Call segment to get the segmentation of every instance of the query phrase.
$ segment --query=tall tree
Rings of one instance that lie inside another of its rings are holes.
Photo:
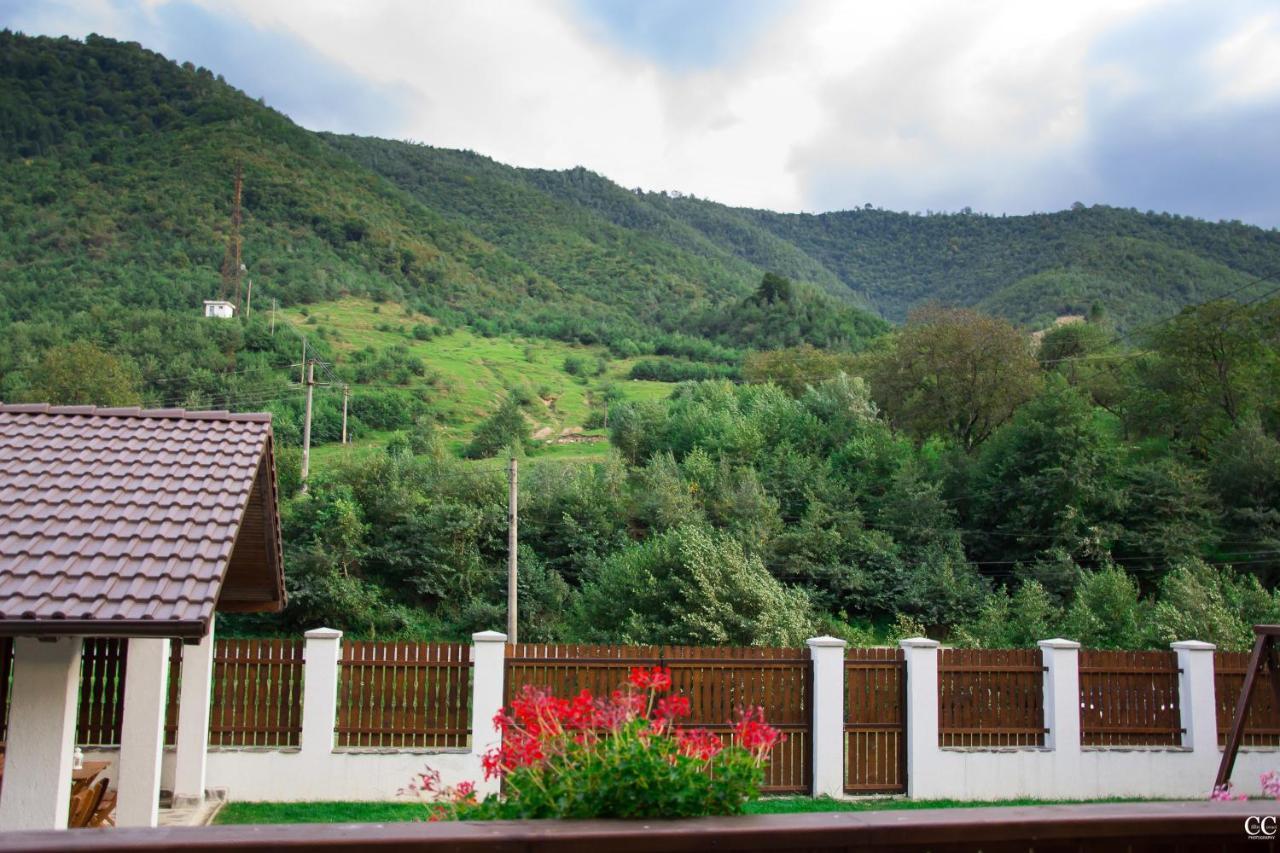
[[[137,370],[130,359],[113,355],[88,342],[79,341],[48,350],[33,372],[31,388],[26,396],[33,401],[70,405],[126,406],[139,404],[140,398],[137,385]]]
[[[876,402],[895,425],[922,441],[937,433],[949,436],[969,453],[985,442],[999,426],[1009,419],[1017,407],[1034,395],[1039,385],[1039,369],[1028,337],[1004,320],[965,309],[935,307],[914,312],[888,351],[871,358],[868,372]]]

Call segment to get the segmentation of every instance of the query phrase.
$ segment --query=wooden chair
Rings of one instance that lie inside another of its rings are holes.
[[[108,781],[104,779],[75,793],[72,797],[68,824],[68,828],[82,828],[88,826],[90,820],[98,809],[105,794]]]
[[[115,826],[116,792],[105,792],[102,797],[97,808],[89,819],[88,826],[94,828]],[[100,784],[105,788],[107,783],[104,779]]]

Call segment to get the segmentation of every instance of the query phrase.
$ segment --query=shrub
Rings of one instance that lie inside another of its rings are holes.
[[[764,722],[762,709],[740,709],[729,745],[708,730],[684,728],[677,722],[691,711],[687,697],[667,694],[672,684],[667,668],[633,669],[627,687],[599,700],[586,690],[569,700],[526,685],[519,697],[493,719],[502,735],[502,743],[483,758],[486,779],[502,778],[504,795],[477,802],[472,782],[442,789],[438,773],[427,769],[410,789],[435,800],[429,803],[432,819],[669,818],[740,814],[746,801],[756,798],[764,778],[764,764],[782,735]]]

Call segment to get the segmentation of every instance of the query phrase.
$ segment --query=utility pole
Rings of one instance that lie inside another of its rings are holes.
[[[245,310],[245,318],[248,319],[251,313],[252,283],[252,279],[248,277],[247,284],[247,292]]]
[[[517,631],[517,524],[518,517],[517,500],[517,459],[512,455],[509,465],[509,523],[508,544],[509,548],[508,565],[508,611],[507,626],[508,642],[514,644],[518,642]]]
[[[274,297],[273,300],[270,324],[270,334],[274,337],[274,332],[276,316],[277,301]]]
[[[301,483],[299,492],[306,493],[308,486],[309,461],[311,437],[312,407],[314,380],[314,362],[309,361],[305,363],[306,377],[306,395],[303,446],[300,477]]]
[[[342,427],[342,438],[341,443],[345,446],[347,443],[347,421],[349,390],[349,386],[344,384],[343,389]]]

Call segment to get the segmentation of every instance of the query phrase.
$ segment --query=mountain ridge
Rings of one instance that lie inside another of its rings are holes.
[[[260,296],[291,304],[355,294],[402,301],[434,316],[497,333],[509,330],[589,343],[638,342],[639,349],[660,349],[660,338],[704,336],[707,312],[731,309],[749,297],[766,271],[790,276],[828,311],[843,314],[855,349],[876,327],[862,312],[901,322],[914,307],[931,302],[985,308],[1029,326],[1100,303],[1122,329],[1239,288],[1251,278],[1280,270],[1280,231],[1100,206],[1008,217],[966,213],[921,215],[872,209],[793,214],[738,208],[679,194],[629,190],[587,169],[547,170],[507,166],[483,155],[413,143],[311,132],[205,70],[178,64],[135,44],[93,36],[84,40],[0,33],[0,180],[9,202],[0,202],[0,276],[0,322],[21,322],[89,309],[103,300],[174,311],[215,295],[229,215],[230,177],[237,162],[245,167],[245,252]],[[720,341],[751,348],[751,340]]]

